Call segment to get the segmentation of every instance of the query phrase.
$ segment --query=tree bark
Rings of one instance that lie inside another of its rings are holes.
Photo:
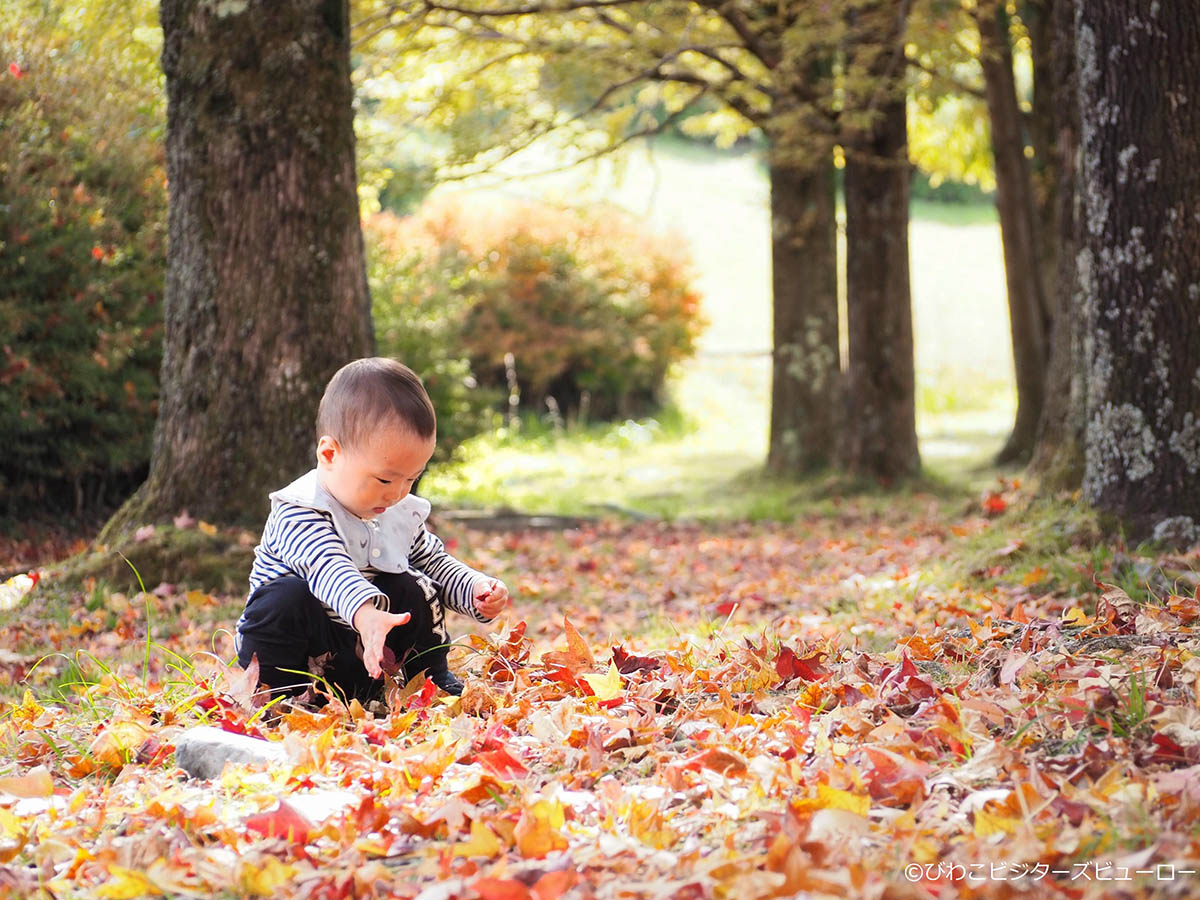
[[[862,67],[869,95],[849,95],[847,105],[861,125],[846,141],[845,192],[846,221],[848,358],[843,463],[848,472],[887,481],[916,474],[920,467],[915,425],[915,376],[908,242],[910,166],[908,161],[902,41],[905,3],[890,1],[858,8],[851,24],[854,41],[848,53],[854,64]]]
[[[1059,78],[1062,19],[1061,10],[1071,8],[1071,0],[1029,0],[1020,8],[1030,38],[1033,75],[1031,112],[1025,117],[1034,154],[1030,161],[1031,193],[1035,219],[1036,251],[1039,263],[1040,283],[1044,290],[1050,321],[1053,325],[1056,305],[1051,295],[1057,276],[1057,260],[1060,231],[1058,193],[1061,159],[1057,144],[1058,116],[1063,95],[1063,84]],[[1067,21],[1068,31],[1073,30],[1073,17]],[[1073,41],[1064,46],[1073,52]]]
[[[1191,0],[1077,0],[1076,38],[1081,124],[1081,188],[1084,198],[1084,226],[1079,271],[1087,338],[1087,409],[1085,495],[1090,502],[1125,519],[1137,537],[1168,520],[1165,529],[1200,540],[1200,366],[1200,217],[1195,210],[1200,184],[1200,12]]]
[[[815,167],[778,159],[770,166],[774,327],[770,429],[767,469],[775,474],[800,475],[830,465],[837,444],[839,367],[835,193],[832,162],[827,158]]]
[[[1053,309],[1046,396],[1031,468],[1045,490],[1073,491],[1079,488],[1083,478],[1085,416],[1083,339],[1076,273],[1076,256],[1078,248],[1079,209],[1076,182],[1079,113],[1075,58],[1073,4],[1060,0],[1050,0],[1053,21],[1049,27],[1053,42],[1050,52],[1052,64],[1043,79],[1053,84],[1053,142],[1047,148],[1056,182],[1051,192],[1056,208],[1053,219],[1057,234],[1054,273],[1048,298]]]
[[[313,461],[315,410],[327,378],[345,361],[371,353],[373,342],[356,184],[347,0],[277,0],[269,4],[162,0],[163,62],[168,94],[167,165],[169,184],[169,243],[165,291],[165,338],[160,407],[147,482],[106,527],[103,540],[134,524],[164,520],[186,508],[194,516],[221,523],[259,523],[268,509],[267,493],[304,471]]]
[[[981,4],[976,15],[981,41],[981,58],[991,129],[996,178],[996,205],[1000,222],[1009,304],[1018,405],[1013,429],[998,457],[998,462],[1025,462],[1032,454],[1045,395],[1045,384],[1049,350],[1049,314],[1041,281],[1032,189],[1014,77],[1006,14],[1002,4],[992,0]]]
[[[907,161],[906,118],[903,97],[883,105],[882,116],[867,145],[847,150],[845,176],[847,267],[847,318],[849,342],[844,466],[853,473],[888,481],[918,473],[920,464],[915,425],[915,382],[908,243],[910,170]]]

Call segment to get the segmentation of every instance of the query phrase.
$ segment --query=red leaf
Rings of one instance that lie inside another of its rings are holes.
[[[471,887],[484,900],[533,900],[533,896],[525,885],[519,881],[512,879],[482,878],[473,883]]]
[[[488,727],[480,737],[476,739],[479,750],[486,751],[490,750],[505,749],[508,743],[514,736],[513,732],[502,724],[497,723]]]
[[[17,78],[23,77],[24,73],[20,66],[15,62],[10,62],[8,69],[11,75]]]
[[[247,829],[268,838],[283,837],[292,843],[303,844],[307,842],[311,824],[304,816],[284,800],[280,800],[277,807],[271,810],[248,817],[243,823]]]
[[[510,781],[528,775],[528,770],[521,761],[512,756],[507,749],[501,747],[494,750],[481,752],[475,755],[475,760],[481,764],[485,770],[499,778]]]
[[[613,662],[617,667],[619,674],[628,675],[640,670],[655,670],[661,668],[661,662],[651,657],[632,655],[627,652],[619,645],[612,648]]]
[[[795,677],[805,681],[819,681],[829,676],[829,671],[819,665],[819,661],[827,655],[822,651],[816,651],[803,658],[798,657],[789,647],[782,647],[776,663],[776,671],[785,682]]]
[[[538,879],[532,889],[532,894],[535,900],[557,900],[566,891],[575,885],[578,879],[577,873],[570,870],[556,870],[548,872]]]
[[[419,691],[410,696],[405,704],[405,708],[409,710],[418,710],[428,708],[432,703],[437,691],[437,685],[431,680],[427,680]]]
[[[380,663],[380,667],[383,673],[387,676],[394,676],[402,672],[402,667],[397,659],[394,651],[389,647],[385,645],[382,651]]]
[[[995,516],[1005,512],[1007,505],[1007,501],[997,492],[993,491],[984,499],[982,504],[984,512],[989,516]]]

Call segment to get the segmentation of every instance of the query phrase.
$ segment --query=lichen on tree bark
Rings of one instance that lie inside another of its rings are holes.
[[[1200,219],[1194,200],[1200,193],[1200,87],[1194,75],[1200,65],[1200,13],[1193,4],[1150,0],[1079,0],[1075,19],[1081,119],[1081,178],[1083,229],[1078,267],[1086,341],[1087,412],[1085,494],[1089,501],[1128,520],[1138,533],[1146,533],[1160,520],[1182,516],[1200,519],[1200,438],[1195,425],[1200,408],[1200,343],[1195,338],[1200,320]]]

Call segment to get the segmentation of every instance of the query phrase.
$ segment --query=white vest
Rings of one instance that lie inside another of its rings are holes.
[[[409,571],[408,551],[431,511],[431,505],[427,500],[410,494],[374,519],[364,521],[347,510],[320,484],[315,468],[287,486],[270,494],[273,512],[282,501],[329,513],[336,530],[355,565],[361,570],[372,568],[381,572],[398,573]]]

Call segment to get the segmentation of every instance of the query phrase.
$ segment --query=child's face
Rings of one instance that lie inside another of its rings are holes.
[[[423,471],[435,448],[435,437],[421,438],[408,429],[398,426],[391,426],[375,432],[359,447],[345,448],[330,436],[324,435],[319,439],[317,448],[318,468],[322,484],[347,510],[363,519],[373,518],[408,495],[414,483]]]

